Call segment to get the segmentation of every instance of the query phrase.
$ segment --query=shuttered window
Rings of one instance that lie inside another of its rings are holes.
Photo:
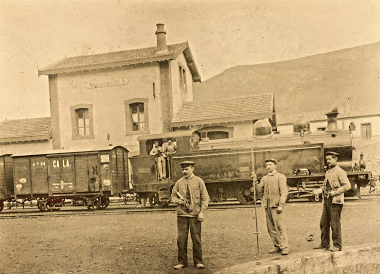
[[[371,139],[372,132],[371,131],[371,124],[369,123],[365,123],[361,124],[361,136],[363,140],[367,140]]]

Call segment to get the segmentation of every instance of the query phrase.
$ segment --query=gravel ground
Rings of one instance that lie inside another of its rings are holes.
[[[208,209],[202,229],[203,252],[206,269],[197,271],[193,266],[176,272],[172,268],[176,263],[176,212],[160,212],[126,213],[103,215],[92,214],[85,216],[68,215],[2,219],[0,223],[0,273],[39,273],[43,274],[96,273],[210,273],[232,265],[268,257],[269,256],[281,258],[281,255],[268,255],[267,253],[272,247],[266,228],[263,208],[257,208],[259,228],[260,253],[257,253],[256,244],[254,213],[253,208],[237,208],[231,209]],[[363,200],[353,199],[346,201],[342,215],[343,245],[356,245],[362,243],[380,243],[380,215],[380,196],[367,196]],[[322,208],[322,203],[302,202],[293,202],[286,205],[285,211],[291,252],[306,251],[319,244],[319,220]],[[315,240],[310,242],[306,240],[311,233]]]

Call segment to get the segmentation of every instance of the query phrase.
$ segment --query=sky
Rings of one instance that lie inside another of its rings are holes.
[[[190,1],[178,0],[0,0],[0,120],[42,117],[50,117],[48,79],[45,75],[38,77],[38,70],[66,57],[92,54],[154,46],[156,42],[155,32],[157,23],[164,23],[167,34],[167,44],[188,41],[203,81],[227,69],[239,65],[249,65],[287,60],[378,42],[380,37],[380,0],[374,0],[230,0],[196,0]]]

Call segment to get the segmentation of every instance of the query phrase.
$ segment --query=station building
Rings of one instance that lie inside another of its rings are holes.
[[[39,75],[48,75],[50,100],[52,149],[70,149],[108,146],[109,145],[123,145],[131,151],[138,150],[137,137],[144,134],[153,134],[171,131],[171,120],[180,110],[183,104],[193,100],[193,84],[202,81],[188,43],[166,44],[166,32],[163,24],[157,24],[156,37],[157,45],[152,47],[83,56],[65,58],[40,70]]]

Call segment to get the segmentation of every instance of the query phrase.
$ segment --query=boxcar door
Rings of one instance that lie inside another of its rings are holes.
[[[30,197],[31,195],[31,183],[30,178],[31,180],[30,171],[30,164],[29,157],[16,157],[18,158],[14,158],[14,179],[15,195],[18,196],[24,196]]]
[[[101,184],[101,188],[103,192],[111,192],[112,190],[111,179],[110,160],[110,154],[108,153],[106,154],[102,154],[100,155],[101,163],[101,169],[100,176]]]
[[[99,192],[100,190],[100,172],[99,159],[97,154],[92,154],[94,155],[88,155],[87,158],[87,164],[89,177],[88,180],[88,188],[89,192]]]
[[[31,177],[33,193],[34,195],[39,194],[45,194],[45,195],[49,193],[48,176],[48,167],[47,158],[44,156],[32,156],[31,159]]]
[[[98,154],[92,155],[75,155],[75,163],[76,185],[76,191],[81,193],[90,192],[95,192],[99,191],[99,165]]]
[[[74,160],[73,156],[63,156],[61,157],[53,157],[48,159],[48,165],[49,181],[50,193],[70,193],[74,192]]]

